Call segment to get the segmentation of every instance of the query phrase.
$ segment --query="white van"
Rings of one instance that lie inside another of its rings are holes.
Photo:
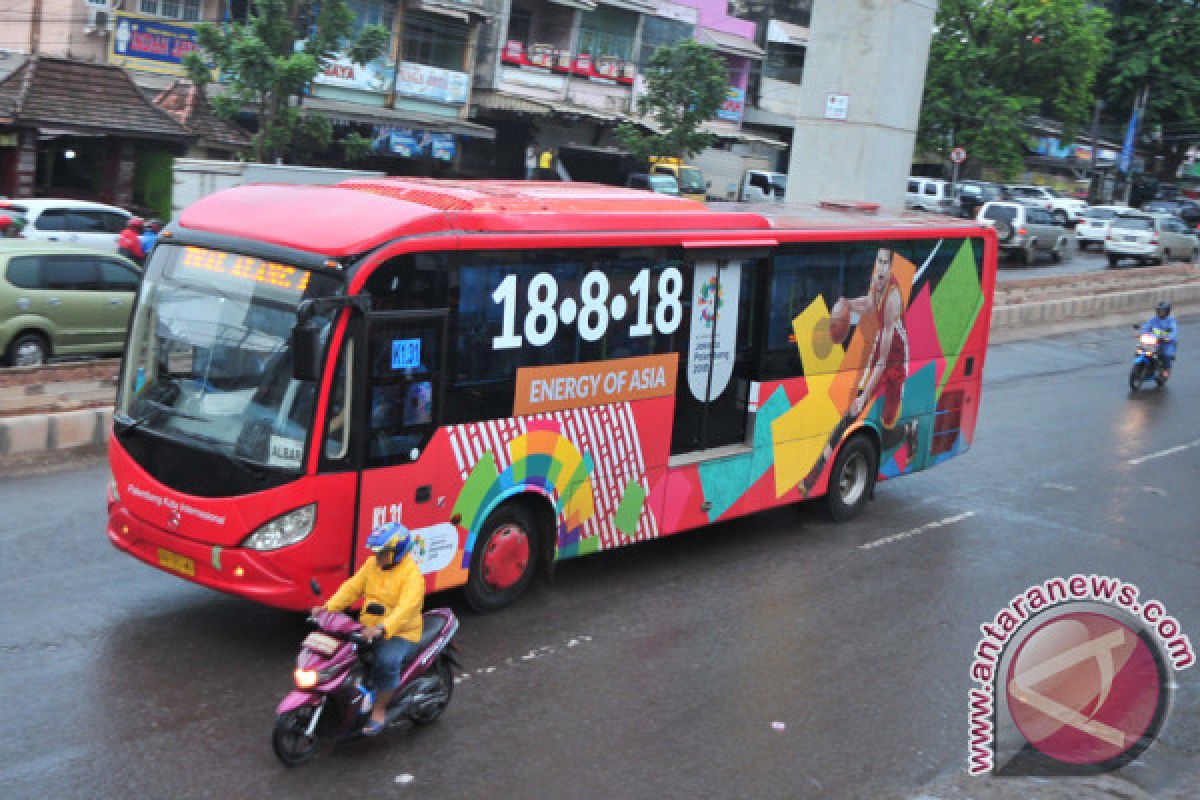
[[[948,214],[953,214],[956,209],[956,194],[953,184],[944,180],[910,176],[907,183],[906,200],[906,207],[911,209]]]
[[[744,202],[783,202],[786,193],[787,183],[787,175],[783,173],[763,170],[748,170],[743,179],[740,194],[740,200]]]
[[[107,252],[116,253],[118,236],[131,216],[129,212],[117,207],[85,201],[61,199],[21,198],[6,201],[6,206],[26,217],[27,223],[22,232],[23,238],[30,240],[54,241],[97,249]]]

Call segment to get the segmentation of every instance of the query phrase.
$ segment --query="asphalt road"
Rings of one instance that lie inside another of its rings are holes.
[[[780,510],[668,540],[564,563],[554,584],[540,587],[514,608],[488,617],[465,614],[459,640],[468,672],[443,719],[428,728],[331,750],[303,768],[287,770],[275,762],[269,742],[273,709],[286,690],[302,627],[299,618],[210,592],[144,566],[109,547],[103,532],[106,470],[97,468],[6,481],[0,485],[0,577],[7,603],[0,635],[0,785],[6,798],[322,798],[326,797],[669,798],[1194,797],[1200,736],[1200,666],[1180,673],[1165,734],[1143,757],[1115,776],[1071,782],[965,778],[969,665],[980,629],[1016,594],[1037,581],[1078,572],[1119,576],[1159,599],[1200,645],[1200,492],[1200,371],[1183,359],[1167,391],[1129,395],[1125,382],[1133,336],[1111,328],[996,346],[989,355],[978,443],[970,453],[928,472],[881,485],[865,515],[848,525],[827,524],[814,506]],[[1184,348],[1200,320],[1183,319]]]
[[[999,281],[1036,277],[1061,276],[1094,272],[1102,272],[1108,269],[1107,259],[1101,248],[1093,244],[1085,251],[1079,250],[1073,233],[1069,233],[1070,245],[1062,262],[1055,264],[1048,255],[1041,254],[1029,266],[1021,265],[1012,259],[1000,259]],[[1121,266],[1133,268],[1133,262],[1125,261]]]

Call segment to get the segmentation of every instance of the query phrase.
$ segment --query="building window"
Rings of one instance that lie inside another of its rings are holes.
[[[191,22],[201,21],[201,0],[139,0],[139,11],[144,14]]]
[[[595,11],[583,13],[581,21],[579,37],[579,52],[587,53],[596,58],[605,56],[627,61],[632,60],[633,34],[637,26],[637,14],[617,9],[601,8]]]
[[[763,77],[795,84],[801,84],[806,48],[782,43],[772,42],[768,44],[767,55],[763,68]]]
[[[467,25],[433,15],[414,12],[405,14],[403,61],[427,65],[461,72],[463,68],[467,36]]]
[[[655,51],[661,46],[672,46],[679,42],[693,37],[694,28],[691,24],[681,21],[651,16],[647,16],[644,23],[639,64],[643,68],[647,66]]]
[[[368,25],[378,25],[390,32],[394,30],[395,2],[384,2],[384,0],[351,0],[348,4],[355,17],[353,30],[356,34]]]

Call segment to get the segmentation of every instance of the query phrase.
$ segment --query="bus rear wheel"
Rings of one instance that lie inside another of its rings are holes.
[[[533,514],[521,504],[510,503],[492,511],[482,527],[474,545],[468,578],[464,592],[469,605],[475,610],[481,612],[495,611],[510,605],[526,591],[535,574],[540,548],[540,533]]]
[[[845,442],[839,451],[831,470],[825,504],[829,516],[836,522],[846,522],[857,516],[865,506],[872,493],[878,470],[878,450],[869,436],[857,435]]]

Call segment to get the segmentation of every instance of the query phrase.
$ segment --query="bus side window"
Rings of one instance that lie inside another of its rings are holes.
[[[839,245],[819,244],[782,245],[775,254],[769,293],[770,300],[762,368],[759,379],[767,380],[802,376],[803,370],[792,322],[820,296],[830,311],[844,293],[843,276],[844,251]]]
[[[366,281],[365,290],[371,297],[373,311],[418,310],[448,308],[457,290],[456,274],[450,269],[448,254],[438,252],[403,254],[392,259],[375,270]]]

